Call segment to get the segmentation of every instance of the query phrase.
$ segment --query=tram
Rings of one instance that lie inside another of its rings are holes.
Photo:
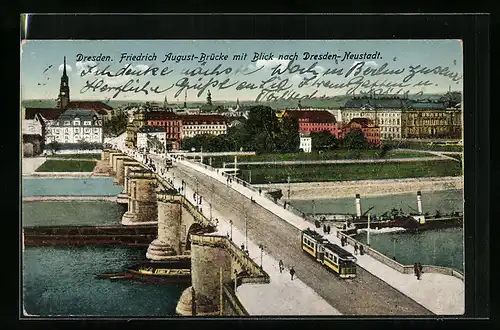
[[[301,242],[302,250],[327,268],[333,271],[341,278],[352,278],[356,277],[356,263],[357,259],[350,253],[339,246],[330,242],[318,233],[308,228],[308,229],[302,231],[301,236]]]

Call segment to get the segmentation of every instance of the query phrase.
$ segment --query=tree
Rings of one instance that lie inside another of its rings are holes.
[[[389,143],[383,143],[380,147],[380,151],[379,156],[380,158],[384,158],[386,157],[388,152],[392,149],[392,145]]]
[[[48,149],[52,151],[52,153],[57,153],[61,148],[61,144],[54,139],[47,145]]]
[[[343,146],[349,149],[362,149],[366,147],[367,143],[366,139],[363,134],[360,130],[353,130],[346,134],[342,141]]]
[[[333,134],[329,131],[323,131],[319,132],[311,132],[310,134],[311,138],[312,148],[315,151],[321,151],[330,150],[336,148],[338,145],[338,141],[335,135]]]
[[[299,148],[300,141],[298,120],[288,117],[286,117],[281,120],[280,125],[280,134],[277,141],[278,149],[281,153],[286,153],[297,152]]]

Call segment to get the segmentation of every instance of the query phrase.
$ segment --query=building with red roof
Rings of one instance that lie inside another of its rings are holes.
[[[309,134],[313,132],[317,132],[328,131],[338,137],[338,127],[336,119],[334,115],[328,111],[324,110],[286,110],[283,115],[285,117],[289,117],[298,120],[299,128],[299,134]]]
[[[343,127],[341,131],[341,137],[343,137],[352,131],[357,130],[361,131],[366,140],[369,145],[376,146],[380,145],[380,127],[371,120],[367,118],[353,118],[350,122]]]

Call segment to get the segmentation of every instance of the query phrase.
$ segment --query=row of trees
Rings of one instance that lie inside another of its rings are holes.
[[[105,137],[114,137],[120,135],[125,132],[128,124],[128,117],[126,113],[121,111],[118,115],[114,116],[109,120],[105,122],[104,123],[103,128],[103,132]]]
[[[185,150],[190,150],[194,149],[198,151],[202,148],[208,152],[246,150],[253,150],[260,154],[267,153],[289,153],[298,152],[300,142],[298,121],[288,117],[284,117],[281,121],[276,117],[275,112],[272,108],[265,106],[255,106],[250,109],[248,118],[243,124],[229,128],[227,134],[216,136],[204,134],[182,139],[181,148]],[[356,150],[369,148],[369,144],[362,132],[354,130],[348,133],[344,138],[340,139],[328,131],[318,132],[312,132],[310,135],[312,139],[312,149],[317,152],[343,148]]]
[[[278,153],[297,152],[299,147],[299,143],[298,122],[288,118],[279,121],[272,108],[263,106],[255,106],[249,112],[249,117],[243,124],[229,128],[227,134],[216,136],[205,134],[183,139],[181,148],[187,150],[195,149],[199,151],[202,146],[204,151],[208,151],[212,152],[219,151],[250,150],[254,150],[258,153]]]

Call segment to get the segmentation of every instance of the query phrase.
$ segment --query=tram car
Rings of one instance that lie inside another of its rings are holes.
[[[339,246],[330,242],[318,233],[308,228],[308,229],[302,231],[301,240],[301,245],[303,250],[317,261],[337,274],[341,278],[352,278],[356,277],[356,263],[357,259],[350,253]]]

